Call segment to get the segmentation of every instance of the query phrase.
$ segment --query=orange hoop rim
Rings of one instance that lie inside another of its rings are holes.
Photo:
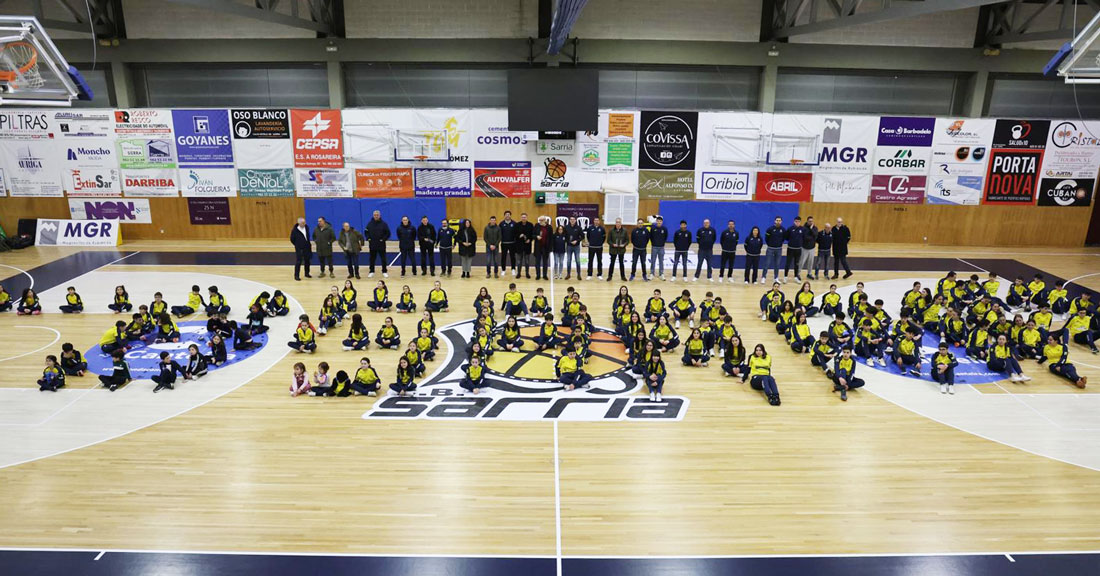
[[[0,48],[0,54],[14,46],[23,45],[29,48],[32,55],[26,64],[22,65],[16,70],[0,70],[0,81],[13,82],[19,76],[25,74],[37,64],[37,58],[38,54],[37,50],[31,43],[24,41],[9,42]]]

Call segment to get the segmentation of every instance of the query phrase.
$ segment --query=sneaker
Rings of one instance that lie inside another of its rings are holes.
[[[847,389],[841,389],[840,394],[840,398],[841,400],[846,402],[848,398],[847,395]]]
[[[375,391],[368,391],[367,396],[370,397],[375,397],[377,396],[377,392]]]
[[[909,369],[909,374],[915,377],[920,377],[921,374],[919,370],[915,369]]]
[[[1030,381],[1033,379],[1032,378],[1024,374],[1021,374],[1019,375],[1020,381]]]
[[[675,328],[679,329],[681,325],[681,323],[679,319],[678,318],[675,322]]]
[[[667,281],[667,279],[663,273],[660,277],[662,281]]]
[[[796,274],[795,279],[795,281],[801,283],[802,281],[802,280],[799,275]]]
[[[662,395],[659,393],[657,393],[656,396],[656,401],[660,402],[661,400],[662,402]]]
[[[1009,379],[1012,382],[1018,382],[1021,380],[1020,379],[1017,374],[1012,374]]]
[[[384,272],[383,275],[384,278],[389,278],[389,276],[387,272]]]
[[[655,392],[651,392],[650,395],[650,400],[651,402],[655,402],[656,400],[656,394]]]
[[[112,392],[116,391],[118,387],[116,384],[113,384],[109,386],[109,390]]]
[[[1087,377],[1081,377],[1075,382],[1075,386],[1080,389],[1084,389],[1087,385]]]
[[[948,393],[952,395],[956,394],[955,393],[955,390],[954,385],[948,385]]]
[[[349,351],[353,350],[353,348],[349,346],[344,346],[341,348],[345,351]]]
[[[874,363],[873,359],[869,358],[866,360],[866,364],[871,367],[875,366],[874,365]]]
[[[724,280],[723,277],[722,278],[721,276],[717,279],[718,283],[723,283]]]
[[[698,280],[698,276],[696,276],[691,279],[691,282],[697,282]]]
[[[746,280],[745,279],[744,284],[748,285],[750,283],[748,282],[750,281]]]
[[[763,278],[761,278],[759,282],[759,284],[763,285],[766,284],[766,280]]]
[[[886,365],[884,358],[880,358],[879,357],[878,362],[881,367],[885,367]]]
[[[164,386],[162,385],[158,385],[154,388],[153,393],[158,393]]]
[[[369,278],[373,278],[374,276],[374,272],[369,272],[367,277]]]
[[[713,283],[714,281],[715,280],[711,277],[708,277],[707,281]]]
[[[602,274],[601,274],[597,276],[598,281],[599,280],[603,280]]]
[[[946,394],[947,392],[947,385],[941,383],[939,387],[940,389],[940,393],[942,394]]]
[[[694,321],[693,319],[689,319],[689,327],[690,329],[694,329]]]

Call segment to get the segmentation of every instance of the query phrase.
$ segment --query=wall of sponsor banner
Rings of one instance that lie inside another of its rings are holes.
[[[642,199],[896,204],[1090,206],[1100,177],[1100,123],[1075,120],[937,118],[713,112],[602,110],[597,131],[553,135],[508,131],[506,110],[381,108],[340,110],[248,109],[0,110],[0,178],[5,196],[107,199],[168,197],[437,198],[530,198],[586,191],[638,194]]]

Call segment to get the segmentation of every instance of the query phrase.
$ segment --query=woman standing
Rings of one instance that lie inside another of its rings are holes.
[[[540,216],[533,232],[533,245],[535,258],[536,276],[536,280],[549,280],[549,273],[550,255],[552,251],[552,243],[554,232],[548,222],[549,218],[545,216]]]
[[[469,219],[464,219],[458,233],[457,239],[462,270],[461,278],[470,278],[472,260],[476,253],[477,234]]]
[[[756,284],[759,268],[761,251],[763,246],[763,239],[760,232],[759,227],[754,226],[751,231],[749,237],[745,240],[744,245],[746,253],[746,263],[744,280],[746,284],[752,283]]]
[[[562,279],[563,260],[565,259],[567,240],[566,232],[564,226],[558,225],[553,236],[552,242],[554,258],[554,271],[555,279]]]

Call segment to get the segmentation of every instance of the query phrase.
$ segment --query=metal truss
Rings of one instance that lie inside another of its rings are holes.
[[[1100,0],[1047,0],[1040,2],[1028,2],[1024,0],[1013,0],[1008,2],[987,6],[982,9],[975,46],[999,46],[1005,44],[1038,41],[1069,40],[1073,37],[1075,11],[1090,18],[1100,11]],[[1039,26],[1040,17],[1045,15],[1049,18],[1054,12],[1058,13],[1057,23],[1053,28],[1049,25]]]
[[[766,0],[761,35],[761,41],[782,40],[795,36],[837,29],[855,25],[901,19],[941,12],[958,10],[994,4],[1004,0],[931,0],[896,2],[889,0]],[[769,6],[772,10],[768,18]]]
[[[208,10],[227,13],[286,26],[312,30],[326,36],[344,37],[343,5],[342,0],[255,0],[245,3],[234,0],[165,0],[170,2],[189,5]],[[288,5],[288,14],[277,10],[281,3]]]
[[[121,9],[121,0],[81,0],[30,0],[32,13],[44,27],[49,28],[90,34],[94,30],[95,37],[108,39],[124,37],[125,33]],[[60,8],[70,19],[46,18],[44,6],[46,2]],[[89,11],[91,18],[91,24],[89,24]]]

